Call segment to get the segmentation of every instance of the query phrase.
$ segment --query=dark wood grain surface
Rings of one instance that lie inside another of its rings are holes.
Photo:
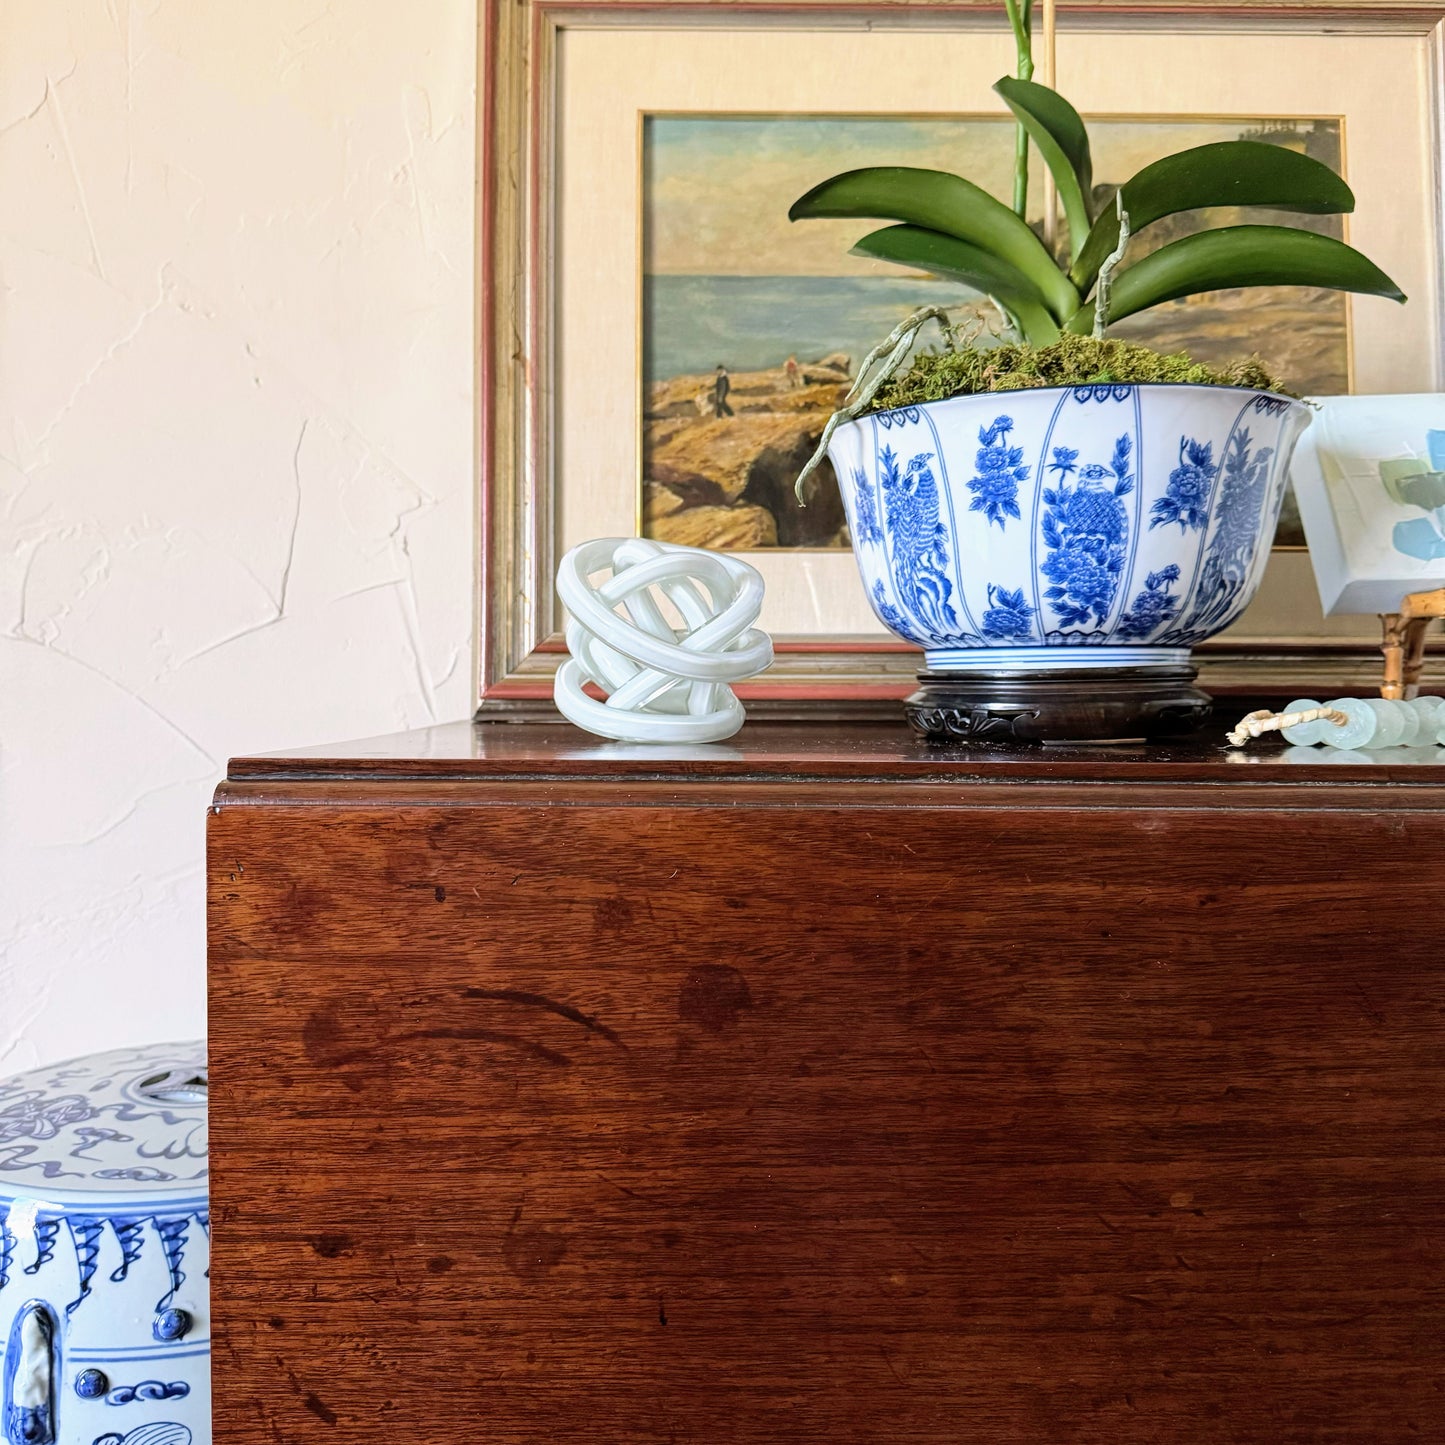
[[[224,1445],[288,1442],[797,1442],[801,1445],[1190,1445],[1439,1440],[1445,1418],[1445,986],[1435,934],[1445,802],[1430,764],[1229,763],[1214,745],[1137,756],[939,758],[880,728],[825,739],[748,734],[722,766],[590,751],[577,733],[502,727],[434,731],[392,744],[236,764],[209,823],[216,1439]]]
[[[996,779],[1105,781],[1248,781],[1412,783],[1436,786],[1445,783],[1445,747],[1411,747],[1364,753],[1286,746],[1278,736],[1266,736],[1239,750],[1226,745],[1224,733],[1260,699],[1247,699],[1197,738],[1173,743],[1026,746],[1018,748],[933,746],[919,741],[901,724],[850,726],[753,722],[726,743],[686,747],[620,744],[593,737],[561,721],[549,725],[455,722],[403,734],[232,760],[231,779],[407,779],[632,778],[663,777],[684,780],[707,778]]]

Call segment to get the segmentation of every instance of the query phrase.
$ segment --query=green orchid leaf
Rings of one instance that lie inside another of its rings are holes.
[[[1287,148],[1254,141],[1239,140],[1214,143],[1184,150],[1144,167],[1123,186],[1124,205],[1134,234],[1166,215],[1212,206],[1263,206],[1302,213],[1325,214],[1345,213],[1354,210],[1354,196],[1347,184],[1324,163]],[[1100,266],[1118,244],[1119,224],[1114,205],[1102,209],[1070,271],[1070,279],[1086,295],[1097,277]]]
[[[1219,289],[1275,285],[1302,285],[1376,295],[1403,302],[1406,296],[1391,278],[1361,253],[1333,238],[1289,227],[1247,225],[1206,231],[1171,242],[1114,275],[1109,310],[1110,322],[1169,300]],[[1086,335],[1092,327],[1094,307],[1086,303],[1067,325],[1070,331]]]
[[[1038,237],[1014,212],[985,191],[962,178],[945,172],[911,167],[871,167],[839,174],[806,193],[789,208],[790,220],[845,217],[891,220],[952,236],[1010,264],[1030,281],[1057,322],[1071,316],[1080,304],[1079,293],[1058,268]]]
[[[992,297],[1014,319],[1026,341],[1043,346],[1059,338],[1060,329],[1033,283],[1017,268],[970,243],[953,236],[915,226],[903,224],[884,228],[862,238],[853,248],[853,254],[918,268],[934,275],[960,282],[979,293]]]
[[[1032,81],[1006,77],[999,80],[993,88],[1000,95],[1033,140],[1053,176],[1069,228],[1071,260],[1078,260],[1090,230],[1092,190],[1092,161],[1088,135],[1082,119],[1070,103],[1052,89]]]

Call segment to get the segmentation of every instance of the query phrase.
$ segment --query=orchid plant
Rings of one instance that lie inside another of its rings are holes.
[[[860,238],[852,252],[958,281],[994,300],[1026,342],[1047,346],[1064,332],[1102,336],[1110,323],[1170,300],[1217,289],[1275,285],[1312,286],[1406,300],[1398,285],[1362,253],[1331,237],[1291,226],[1248,224],[1217,227],[1179,238],[1130,261],[1128,240],[1165,216],[1210,207],[1264,207],[1304,214],[1341,214],[1354,210],[1354,195],[1341,177],[1315,158],[1258,141],[1234,140],[1192,147],[1147,165],[1124,184],[1111,206],[1096,205],[1089,134],[1077,110],[1056,91],[1032,80],[1030,0],[1006,0],[1019,48],[1019,75],[1000,79],[994,87],[1018,121],[1013,208],[959,175],[917,167],[868,167],[837,175],[810,190],[792,205],[789,218],[872,218],[893,222]],[[1068,233],[1067,259],[1057,259],[1024,218],[1030,143],[1053,176]]]

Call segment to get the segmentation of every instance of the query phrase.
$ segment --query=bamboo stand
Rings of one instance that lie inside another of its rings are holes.
[[[1386,699],[1413,699],[1418,695],[1426,633],[1432,620],[1445,617],[1445,587],[1431,591],[1406,594],[1398,612],[1380,615],[1383,628],[1382,652],[1385,657],[1380,696]]]

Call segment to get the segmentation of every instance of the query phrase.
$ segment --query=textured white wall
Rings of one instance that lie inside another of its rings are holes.
[[[0,46],[0,1073],[102,1047],[198,1034],[204,1029],[203,836],[207,800],[229,754],[385,732],[467,715],[472,690],[474,5],[471,0],[247,0],[8,0]]]

